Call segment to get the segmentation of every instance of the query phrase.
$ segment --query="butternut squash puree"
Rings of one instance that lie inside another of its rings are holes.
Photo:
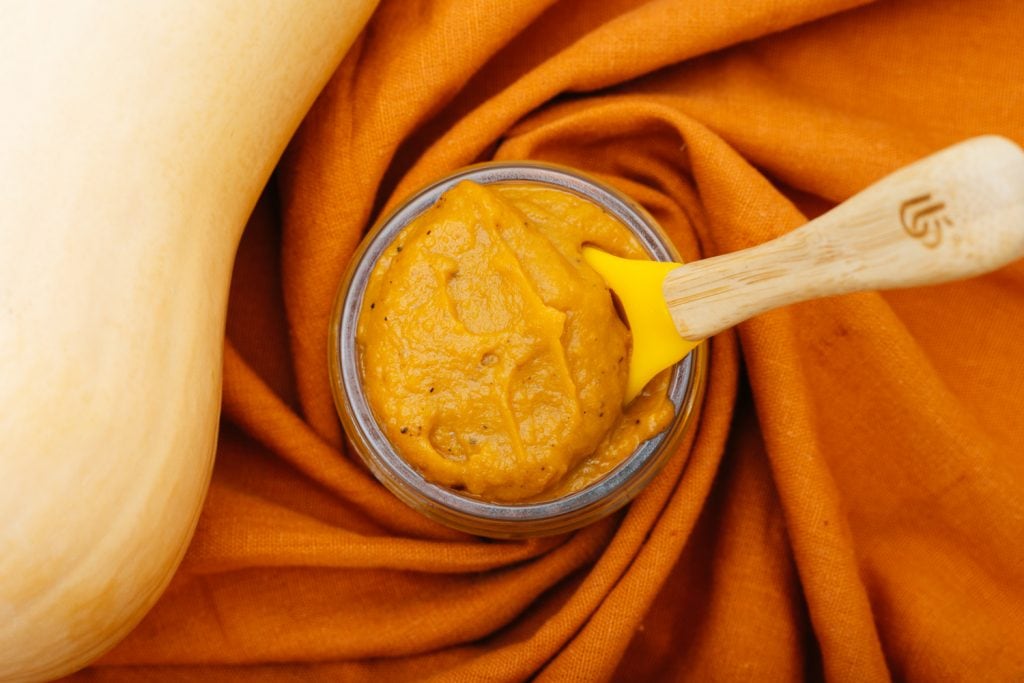
[[[357,331],[367,397],[377,419],[398,453],[431,481],[495,502],[513,502],[554,496],[584,487],[616,466],[643,441],[666,428],[673,415],[664,376],[623,411],[630,337],[601,278],[582,260],[581,245],[591,242],[612,253],[641,258],[645,253],[628,229],[591,202],[562,191],[524,183],[483,186],[466,181],[451,189],[403,231],[375,266],[367,287]]]

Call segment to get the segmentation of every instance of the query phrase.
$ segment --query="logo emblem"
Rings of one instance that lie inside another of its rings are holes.
[[[954,223],[946,212],[946,206],[944,202],[933,199],[931,192],[908,199],[902,203],[900,209],[900,222],[907,234],[916,239],[920,240],[923,245],[930,248],[938,247],[942,239],[942,227],[953,227]]]

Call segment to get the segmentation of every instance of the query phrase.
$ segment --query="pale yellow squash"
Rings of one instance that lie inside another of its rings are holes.
[[[0,681],[45,680],[83,666],[125,636],[158,597],[182,557],[196,523],[210,475],[218,423],[226,298],[234,253],[249,212],[295,128],[373,10],[376,0],[114,0],[49,3],[18,0],[4,3],[0,28],[0,549]]]

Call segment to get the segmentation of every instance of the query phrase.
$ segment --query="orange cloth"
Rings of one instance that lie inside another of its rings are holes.
[[[977,133],[1002,133],[1024,144],[1024,6],[1017,0],[863,2],[859,0],[607,0],[386,0],[305,122],[248,228],[238,257],[229,316],[222,439],[212,486],[193,544],[167,593],[127,640],[79,677],[83,680],[479,680],[780,680],[827,677],[832,680],[1022,680],[1024,665],[1024,262],[967,282],[910,291],[855,295],[804,304],[759,317],[713,340],[709,387],[698,432],[628,510],[572,535],[525,542],[484,542],[443,529],[412,512],[381,488],[345,449],[326,379],[326,328],[336,284],[360,235],[383,207],[442,173],[482,158],[537,159],[569,164],[607,179],[645,203],[690,259],[746,247],[781,234],[912,159]]]

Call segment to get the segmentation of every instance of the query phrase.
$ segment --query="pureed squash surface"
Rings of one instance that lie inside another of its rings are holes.
[[[381,427],[399,454],[432,482],[493,502],[520,502],[551,498],[587,487],[631,454],[640,443],[667,428],[675,412],[666,395],[666,372],[623,410],[630,343],[629,331],[617,314],[605,283],[582,259],[581,246],[590,243],[612,253],[639,259],[647,255],[630,231],[595,204],[565,191],[527,183],[480,185],[463,180],[404,229],[378,261],[369,277],[356,332],[367,399]]]

